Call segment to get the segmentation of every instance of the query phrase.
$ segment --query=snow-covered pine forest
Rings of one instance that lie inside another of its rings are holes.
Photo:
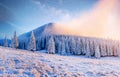
[[[120,45],[119,41],[113,40],[107,39],[109,40],[103,39],[94,38],[86,37],[77,36],[61,35],[45,35],[43,36],[42,36],[35,38],[36,48],[37,51],[44,50],[44,49],[49,51],[47,52],[49,53],[53,53],[53,54],[55,53],[63,55],[84,55],[88,57],[92,57],[93,56],[97,58],[108,56],[120,56]],[[22,49],[28,50],[28,44],[30,40],[30,38],[28,38],[21,40],[19,38],[19,48]]]
[[[12,42],[7,43],[7,39],[6,35],[4,41],[0,42],[0,45],[3,46],[7,47],[8,46],[13,48],[17,48],[26,50],[35,51],[46,50],[49,52],[47,53],[53,54],[70,55],[85,55],[87,57],[94,57],[98,58],[108,56],[120,56],[120,42],[115,40],[105,39],[94,38],[86,37],[65,35],[44,35],[37,37],[34,36],[34,32],[32,31],[31,33],[31,37],[22,39],[17,38],[16,32],[14,32],[14,35],[11,41]]]

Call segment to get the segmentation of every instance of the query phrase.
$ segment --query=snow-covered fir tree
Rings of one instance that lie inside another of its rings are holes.
[[[65,50],[67,55],[70,55],[70,50],[69,45],[67,40],[65,43]]]
[[[120,43],[117,47],[117,56],[120,57]]]
[[[91,57],[90,49],[89,42],[90,41],[86,41],[86,45],[87,43],[86,48],[86,55],[87,57]]]
[[[57,47],[58,47],[57,53],[58,51],[58,54],[61,54],[62,48],[62,44],[60,40]]]
[[[71,39],[70,45],[70,49],[72,55],[73,53],[75,56],[76,50],[76,42],[73,36]]]
[[[85,38],[82,38],[82,54],[85,55],[86,51],[86,47]]]
[[[34,32],[32,30],[30,40],[28,44],[28,50],[33,51],[33,52],[36,51],[36,40],[34,34]]]
[[[66,55],[67,54],[65,48],[65,43],[63,41],[61,44],[61,53],[62,55]]]
[[[76,43],[76,55],[81,55],[82,51],[82,47],[81,40],[80,38],[77,38]]]
[[[95,56],[96,58],[100,58],[101,57],[100,53],[99,44],[97,42],[95,45]]]
[[[61,39],[61,49],[60,54],[63,55],[67,55],[66,51],[67,47],[66,49],[66,44],[64,44],[68,41],[65,39],[68,39],[64,36],[62,36]]]
[[[11,42],[10,47],[13,48],[14,48],[13,43],[13,38],[11,36]]]
[[[19,45],[18,39],[16,34],[16,30],[14,33],[14,35],[12,39],[12,47],[17,49]]]
[[[4,47],[8,47],[8,41],[6,36],[5,35],[4,43]]]
[[[112,43],[110,43],[109,39],[107,42],[107,52],[108,56],[112,56]]]
[[[90,55],[93,56],[95,52],[94,47],[94,41],[92,40],[88,41],[90,42],[90,46],[89,44],[90,50]]]
[[[55,54],[55,43],[53,37],[54,36],[51,36],[48,42],[48,45],[47,50],[49,54]]]
[[[104,41],[101,41],[100,45],[101,53],[102,58],[103,56],[107,56],[106,47],[106,46]]]
[[[114,41],[113,52],[113,56],[118,56],[117,49],[119,44],[118,43]]]

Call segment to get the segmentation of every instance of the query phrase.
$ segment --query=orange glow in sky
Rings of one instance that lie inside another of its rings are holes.
[[[69,34],[71,34],[85,36],[97,37],[104,38],[116,39],[119,40],[120,38],[120,1],[118,0],[98,0],[100,1],[96,4],[95,5],[92,9],[93,10],[86,11],[78,17],[70,20],[71,21],[66,22],[62,22],[59,24],[55,24],[60,26],[58,27],[60,28],[55,27],[53,27],[57,30],[55,31],[60,30],[64,33]]]

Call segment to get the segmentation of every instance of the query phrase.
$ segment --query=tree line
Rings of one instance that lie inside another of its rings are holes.
[[[30,38],[20,39],[17,38],[16,33],[15,31],[14,34],[14,35],[12,39],[11,46],[12,48],[16,48],[28,50],[35,52],[33,51],[39,51],[44,49],[48,51],[49,54],[55,54],[55,53],[63,55],[85,55],[86,57],[90,57],[94,56],[94,57],[98,58],[106,56],[120,56],[120,45],[119,41],[113,40],[107,39],[109,40],[103,39],[93,38],[77,36],[60,35],[43,35],[39,37],[40,36],[35,37],[34,33],[32,30]],[[7,39],[5,36],[4,45],[6,47],[8,46]]]

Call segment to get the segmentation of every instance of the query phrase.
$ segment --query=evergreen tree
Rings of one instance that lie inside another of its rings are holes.
[[[12,37],[11,38],[11,43],[10,47],[13,48],[14,48],[13,44],[13,40],[14,41]]]
[[[120,43],[117,47],[117,54],[119,58],[120,56]]]
[[[75,37],[71,37],[70,48],[71,53],[74,54],[75,54],[76,50],[76,42],[74,38]]]
[[[94,44],[93,40],[90,40],[90,47],[89,45],[90,49],[90,53],[92,57],[93,56],[95,52],[94,49]]]
[[[117,51],[118,45],[115,41],[114,43],[113,50],[113,56],[118,56]]]
[[[55,52],[55,43],[53,37],[51,36],[48,42],[48,48],[47,49],[49,54],[54,54]]]
[[[101,54],[100,56],[100,51],[98,43],[96,43],[95,46],[95,56],[96,58],[100,58]]]
[[[101,56],[107,56],[106,47],[105,43],[103,42],[102,42],[100,47],[101,51]]]
[[[36,41],[33,30],[31,33],[30,41],[28,45],[28,50],[32,51],[36,51]]]
[[[19,45],[18,40],[16,33],[16,30],[14,33],[14,36],[12,40],[12,45],[13,43],[12,47],[17,49]]]
[[[4,46],[7,47],[8,47],[8,41],[6,35],[4,41]]]
[[[76,43],[76,53],[74,54],[79,55],[81,54],[81,49],[82,45],[81,47],[81,42],[80,38],[77,38]]]
[[[89,40],[88,42],[87,40],[86,45],[87,43],[86,48],[86,55],[87,57],[91,57],[89,44]]]
[[[110,41],[108,39],[107,46],[107,54],[108,56],[112,56],[112,45]]]
[[[64,42],[60,43],[62,44],[61,47],[61,53],[62,55],[66,55],[65,44]]]
[[[58,46],[58,53],[61,54],[62,48],[62,43],[63,42],[59,41]]]
[[[65,50],[68,55],[70,55],[70,51],[68,43],[68,41],[66,39],[65,46]]]
[[[83,38],[81,39],[82,43],[82,54],[85,55],[86,51],[86,44],[85,46],[86,42],[85,44],[85,38]]]

